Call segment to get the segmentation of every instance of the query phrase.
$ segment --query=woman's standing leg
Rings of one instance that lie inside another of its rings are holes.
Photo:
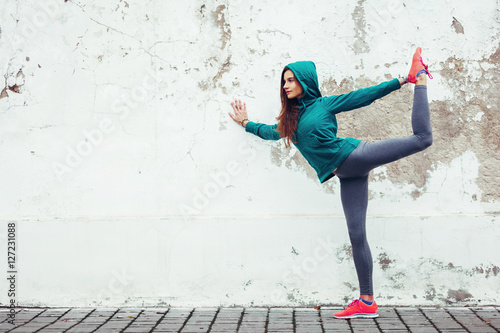
[[[370,249],[368,244],[366,232],[366,217],[368,202],[368,174],[357,177],[339,177],[341,186],[341,197],[344,213],[346,218],[356,271],[360,288],[360,298],[352,302],[347,309],[333,314],[337,318],[374,318],[378,317],[378,307],[373,298],[373,284],[372,280],[373,262]]]
[[[348,308],[333,315],[338,318],[350,318],[359,317],[372,318],[378,316],[378,308],[373,298],[372,275],[373,263],[366,235],[366,215],[368,200],[368,173],[374,168],[410,155],[423,150],[432,144],[432,133],[427,95],[426,76],[422,74],[418,77],[414,93],[414,100],[412,114],[413,135],[405,138],[390,139],[372,143],[363,142],[348,156],[335,173],[339,177],[341,185],[341,195],[343,207],[348,227],[353,253],[354,260],[360,287],[360,300],[356,300],[350,304]]]
[[[341,193],[341,197],[344,213],[346,218],[349,235],[351,243],[354,261],[360,288],[360,293],[367,301],[373,301],[373,288],[372,279],[373,263],[370,249],[368,244],[366,232],[366,217],[368,202],[368,175],[360,177],[344,178],[340,178]]]

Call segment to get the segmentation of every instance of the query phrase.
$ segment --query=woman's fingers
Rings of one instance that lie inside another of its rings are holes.
[[[237,113],[236,99],[235,102],[231,102],[231,105],[236,115]]]
[[[238,105],[239,111],[243,113],[245,116],[246,114],[246,103],[245,103],[240,100],[238,100]]]
[[[240,121],[238,119],[239,117],[238,102],[236,99],[232,102],[231,101],[231,105],[235,114],[233,115],[230,111],[229,114],[230,116],[234,121],[239,123]]]
[[[246,103],[241,101],[240,99],[236,99],[230,103],[232,107],[234,112],[234,116],[230,112],[229,114],[234,121],[240,123],[243,119],[247,117],[246,108]]]

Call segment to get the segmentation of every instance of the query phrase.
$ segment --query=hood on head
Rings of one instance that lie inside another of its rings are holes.
[[[316,69],[314,62],[310,61],[297,61],[299,62],[290,63],[285,67],[288,68],[292,71],[304,90],[304,95],[300,100],[305,104],[307,104],[321,97]]]

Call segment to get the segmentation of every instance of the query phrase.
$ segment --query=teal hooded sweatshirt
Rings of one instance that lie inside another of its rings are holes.
[[[315,63],[308,61],[299,61],[285,66],[292,71],[304,90],[304,94],[299,100],[299,108],[297,129],[294,138],[296,142],[295,146],[314,169],[321,183],[325,182],[334,176],[333,171],[337,169],[349,154],[358,146],[361,141],[350,137],[343,138],[337,137],[337,126],[336,113],[352,110],[369,105],[375,100],[380,98],[401,87],[398,78],[371,87],[360,89],[346,94],[321,97]],[[249,121],[246,126],[245,130],[267,140],[279,140],[280,136],[277,130],[277,124],[269,125]]]

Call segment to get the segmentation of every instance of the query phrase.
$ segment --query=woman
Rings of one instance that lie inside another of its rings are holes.
[[[347,94],[322,97],[319,88],[315,64],[309,61],[291,63],[284,68],[281,79],[281,93],[282,109],[274,126],[249,121],[246,110],[246,105],[239,100],[231,102],[235,114],[229,113],[232,119],[243,126],[246,131],[268,140],[284,139],[286,147],[292,142],[315,170],[322,184],[334,176],[340,179],[342,205],[347,223],[360,289],[360,298],[355,300],[344,310],[334,314],[335,318],[378,318],[378,308],[373,296],[372,275],[373,266],[371,254],[366,236],[366,215],[368,200],[368,173],[374,168],[426,149],[432,144],[432,135],[427,94],[427,75],[432,78],[421,56],[422,48],[418,47],[413,57],[410,71],[406,79],[394,79],[375,86],[353,91]],[[336,136],[337,128],[336,113],[351,110],[365,106],[399,88],[407,82],[415,83],[412,117],[411,121],[414,134],[408,137],[391,139],[371,143],[348,137],[340,138]]]

